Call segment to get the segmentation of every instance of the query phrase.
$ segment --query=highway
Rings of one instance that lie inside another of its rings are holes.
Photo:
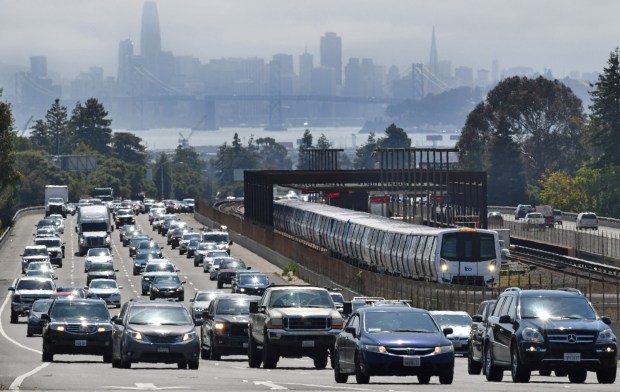
[[[371,377],[370,384],[357,386],[352,376],[347,384],[335,384],[332,368],[316,371],[310,358],[292,359],[281,359],[275,370],[250,369],[244,356],[223,357],[220,361],[201,360],[199,370],[178,370],[176,365],[139,363],[132,365],[131,369],[115,369],[109,364],[104,364],[99,356],[56,355],[53,363],[41,363],[41,340],[40,336],[26,338],[26,319],[21,316],[19,324],[9,324],[10,293],[7,289],[20,274],[20,254],[25,246],[31,242],[34,226],[41,215],[30,215],[17,220],[9,239],[0,250],[0,372],[0,389],[72,391],[210,390],[217,391],[260,391],[283,390],[310,391],[392,391],[435,390],[440,386],[435,376],[429,385],[417,385],[416,377]],[[513,384],[507,371],[503,383],[488,383],[482,375],[474,376],[467,374],[467,362],[465,358],[457,357],[454,382],[450,389],[458,388],[463,391],[521,391],[532,388],[542,391],[590,390],[595,391],[616,391],[617,385],[599,385],[593,372],[589,374],[585,385],[572,385],[564,378],[533,376],[530,386]],[[77,256],[77,237],[74,231],[75,217],[69,217],[66,223],[66,233],[62,236],[66,244],[66,256],[63,267],[56,270],[59,285],[85,285],[83,257]],[[124,301],[140,297],[140,276],[132,276],[132,264],[127,249],[120,244],[117,230],[113,234],[113,254]],[[215,285],[201,269],[193,266],[193,261],[166,246],[163,254],[175,263],[180,270],[179,274],[186,283],[185,305],[189,305],[194,289],[215,289]],[[282,281],[277,278],[278,268],[234,243],[231,254],[243,259],[254,269],[269,273],[273,281]],[[164,246],[166,240],[151,230],[145,215],[139,215],[138,224]],[[201,227],[190,214],[182,214],[183,218],[197,229]],[[118,309],[110,308],[111,316],[118,314]]]

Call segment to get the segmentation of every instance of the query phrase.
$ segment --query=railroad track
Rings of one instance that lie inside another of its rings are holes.
[[[578,277],[587,277],[595,281],[609,283],[617,284],[620,277],[620,268],[614,266],[561,255],[540,250],[521,246],[516,246],[511,252],[511,260],[519,262],[525,265],[538,267]]]

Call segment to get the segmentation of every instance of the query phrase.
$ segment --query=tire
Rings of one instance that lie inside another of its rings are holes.
[[[321,353],[313,357],[313,359],[314,365],[316,369],[325,369],[327,365],[328,361],[328,354],[326,351],[325,353]]]
[[[218,280],[217,284],[217,288],[220,289],[223,287],[223,283]]]
[[[188,367],[188,363],[184,361],[181,361],[177,363],[177,368],[180,369],[186,369]]]
[[[143,287],[142,289],[142,293],[143,297],[145,295],[147,295],[147,289],[146,291]]]
[[[333,364],[334,374],[334,378],[336,383],[346,383],[348,380],[348,375],[340,372],[340,368],[339,363],[337,356],[337,352],[335,352],[334,357]]]
[[[494,365],[491,350],[487,345],[485,346],[485,350],[484,363],[485,373],[487,381],[496,382],[501,382],[503,378],[503,370]]]
[[[110,349],[110,352],[107,353],[103,355],[103,362],[106,363],[112,363],[112,353]]]
[[[258,348],[256,343],[250,335],[248,345],[248,363],[250,368],[260,368],[262,361],[262,352]]]
[[[212,336],[211,337],[211,343],[209,355],[209,359],[213,361],[218,361],[221,359],[221,355],[218,351],[213,345],[214,340]]]
[[[53,362],[53,357],[54,355],[52,351],[47,349],[46,350],[45,344],[43,344],[42,357],[42,362]]]
[[[551,370],[539,370],[539,375],[542,376],[550,376],[552,372]]]
[[[419,384],[427,384],[430,382],[431,376],[431,375],[427,373],[423,373],[418,375],[417,376],[417,377]]]
[[[565,370],[555,370],[554,373],[556,377],[566,377],[568,374],[569,373]]]
[[[265,333],[262,352],[262,360],[264,369],[275,369],[277,365],[278,359],[279,361],[279,356],[275,348],[271,344],[266,333]]]
[[[511,373],[513,382],[518,383],[526,383],[530,382],[531,370],[521,363],[517,347],[513,346],[511,349]]]
[[[569,381],[572,383],[580,384],[584,383],[587,377],[587,370],[583,369],[573,369],[568,375]]]
[[[18,323],[18,313],[11,311],[10,318],[10,323],[12,324],[14,324]]]
[[[184,296],[179,296],[178,300],[179,302],[183,302],[184,300]]]
[[[199,362],[197,359],[196,361],[192,361],[188,363],[188,368],[191,370],[198,370],[199,368]]]
[[[210,356],[210,354],[209,350],[205,349],[206,348],[201,348],[201,359],[206,360],[208,360]]]
[[[453,383],[454,373],[454,368],[453,368],[449,370],[451,371],[445,371],[439,374],[439,380],[440,384],[451,384]]]
[[[31,328],[27,328],[27,331],[26,336],[28,337],[32,337],[34,335]]]
[[[471,351],[471,346],[470,344],[470,348],[468,351],[468,356],[467,354],[468,362],[468,374],[473,375],[478,375],[481,373],[482,369],[482,363],[478,362],[473,359],[473,355]]]
[[[361,356],[361,353],[358,351],[355,356],[355,374],[356,382],[359,384],[368,384],[370,380],[370,377],[366,372],[364,368],[363,360]]]
[[[131,361],[123,359],[122,354],[121,352],[121,359],[118,361],[120,362],[119,364],[120,368],[125,369],[130,369],[131,367]]]
[[[114,359],[113,357],[112,362],[112,368],[120,368],[121,366],[121,361],[118,359]]]
[[[151,300],[155,300],[156,296],[151,293],[149,296],[150,301]]]
[[[603,368],[602,368],[596,371],[596,374],[598,383],[603,384],[611,384],[615,382],[616,378],[617,371],[617,367],[613,366],[615,367]]]

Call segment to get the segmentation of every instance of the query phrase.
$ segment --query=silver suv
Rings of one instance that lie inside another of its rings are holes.
[[[14,324],[18,322],[18,317],[28,315],[34,301],[41,299],[50,298],[52,294],[56,292],[56,287],[54,282],[52,279],[41,277],[21,277],[14,286],[8,288],[9,291],[12,291],[10,323]]]
[[[596,214],[591,212],[583,212],[579,213],[576,219],[576,229],[579,230],[587,229],[598,230],[598,219]]]

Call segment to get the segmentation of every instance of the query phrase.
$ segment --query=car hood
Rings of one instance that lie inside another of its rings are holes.
[[[55,290],[17,290],[16,289],[15,294],[24,296],[25,295],[40,295],[38,296],[46,295],[50,295],[56,292]]]
[[[63,318],[54,317],[51,322],[54,323],[77,324],[83,324],[81,323],[90,324],[110,324],[110,320],[94,319],[86,319],[78,317],[61,317]]]
[[[178,335],[195,331],[195,327],[193,324],[177,325],[149,325],[131,324],[127,325],[133,330],[141,333],[146,336],[151,335]]]
[[[224,321],[230,323],[240,323],[247,324],[249,321],[249,314],[234,315],[218,314],[216,317],[216,321]]]
[[[49,259],[49,256],[47,255],[32,255],[28,256],[23,256],[23,260],[30,261],[28,262],[37,261],[44,261]]]
[[[271,308],[271,313],[275,316],[279,315],[284,316],[297,316],[301,315],[310,316],[326,316],[324,317],[335,316],[340,317],[340,314],[335,309],[329,308],[312,308],[294,307],[289,308]]]
[[[610,327],[599,320],[555,319],[540,320],[542,319],[527,319],[522,321],[523,327],[534,327],[541,331],[554,331],[555,334],[558,331],[569,333],[572,331],[601,331]]]
[[[89,289],[89,292],[93,294],[120,294],[120,293],[119,289],[115,288],[109,288],[105,289],[101,288],[97,288],[95,289]]]
[[[92,257],[88,257],[84,260],[93,263],[97,263],[112,262],[112,258],[108,256],[90,256]]]
[[[115,274],[115,271],[89,271],[87,275],[92,277],[93,276],[110,276]]]
[[[443,329],[447,328],[451,328],[453,329],[453,333],[449,335],[448,334],[448,338],[463,337],[469,337],[470,332],[471,330],[471,326],[455,325],[442,325],[441,328]]]
[[[371,333],[365,332],[362,340],[363,344],[380,345],[392,347],[406,346],[425,347],[433,347],[452,344],[443,334],[439,333]]]
[[[171,289],[182,288],[182,285],[177,283],[157,283],[159,284],[154,284],[153,286],[159,289]]]

